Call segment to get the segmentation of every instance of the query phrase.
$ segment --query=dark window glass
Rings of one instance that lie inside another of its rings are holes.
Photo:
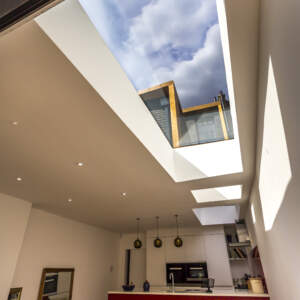
[[[151,113],[161,129],[166,137],[172,146],[172,137],[171,126],[170,109],[169,100],[167,97],[163,97],[161,98],[146,100],[144,102],[147,107]]]

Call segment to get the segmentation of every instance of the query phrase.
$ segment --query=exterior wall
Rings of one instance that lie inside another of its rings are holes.
[[[32,300],[37,298],[43,268],[48,267],[75,267],[73,291],[73,300],[90,299],[106,299],[106,292],[111,289],[115,289],[117,280],[117,268],[119,245],[119,235],[114,233],[90,226],[51,214],[45,212],[37,209],[32,209],[27,229],[15,273],[13,282],[13,286],[19,286],[23,287],[22,300]]]
[[[295,300],[300,299],[299,275],[300,263],[299,257],[300,249],[299,221],[300,211],[299,193],[300,167],[299,114],[300,110],[299,89],[300,67],[299,63],[300,43],[299,31],[300,25],[300,2],[292,0],[261,0],[261,13],[259,71],[258,116],[258,135],[256,177],[251,192],[250,202],[254,206],[252,220],[263,265],[270,295],[272,300],[280,300],[284,299]],[[247,213],[251,215],[251,204]]]
[[[0,271],[0,299],[7,299],[11,285],[19,254],[22,244],[28,220],[31,208],[31,203],[9,196],[0,193]]]
[[[197,106],[186,108],[182,110],[179,101],[174,82],[167,82],[139,92],[139,94],[155,120],[173,148],[195,145],[212,142],[226,140],[233,137],[233,129],[229,101],[225,101],[225,94],[219,94],[218,101],[212,101],[208,103]],[[166,87],[170,90],[167,92]]]
[[[145,104],[151,113],[153,117],[168,140],[171,146],[173,146],[172,126],[171,121],[170,106],[170,102],[168,97],[166,96],[162,96],[164,97],[159,97],[151,99],[145,100],[144,101]]]

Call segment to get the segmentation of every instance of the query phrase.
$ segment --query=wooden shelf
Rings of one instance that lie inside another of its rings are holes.
[[[230,261],[246,261],[249,259],[245,258],[229,258]]]
[[[231,247],[251,247],[250,240],[249,242],[245,242],[229,243],[228,246]]]

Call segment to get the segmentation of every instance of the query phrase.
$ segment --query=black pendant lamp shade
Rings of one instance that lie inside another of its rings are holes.
[[[174,240],[174,243],[175,247],[182,247],[183,243],[183,241],[179,236],[179,228],[178,219],[178,215],[175,215],[176,222],[177,232],[177,236]]]
[[[134,246],[136,249],[140,249],[142,247],[142,243],[140,239],[139,238],[139,228],[140,218],[138,218],[136,219],[137,223],[137,238],[134,242]]]
[[[159,248],[162,246],[162,241],[159,237],[159,218],[157,215],[156,219],[157,235],[156,239],[154,241],[154,247]]]

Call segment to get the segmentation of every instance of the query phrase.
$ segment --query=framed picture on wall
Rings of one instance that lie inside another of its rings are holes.
[[[22,287],[18,287],[20,288],[11,288],[10,291],[8,298],[8,300],[19,300],[21,299]]]

